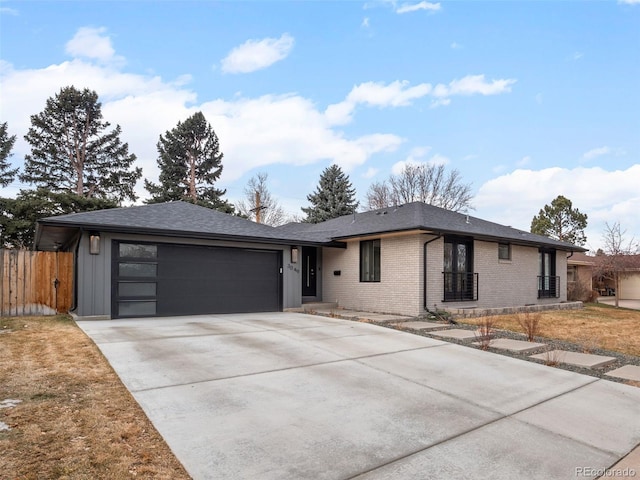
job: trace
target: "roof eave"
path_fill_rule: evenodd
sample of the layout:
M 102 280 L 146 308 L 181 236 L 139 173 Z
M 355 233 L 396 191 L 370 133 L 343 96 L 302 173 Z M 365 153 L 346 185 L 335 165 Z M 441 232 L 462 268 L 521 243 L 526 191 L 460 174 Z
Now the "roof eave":
M 522 239 L 517 239 L 506 237 L 477 234 L 459 231 L 428 228 L 423 226 L 409 228 L 393 229 L 349 235 L 333 237 L 334 240 L 349 240 L 380 235 L 380 236 L 395 233 L 409 233 L 413 232 L 425 234 L 442 235 L 459 235 L 469 236 L 477 240 L 488 241 L 499 243 L 507 243 L 525 246 L 536 246 L 534 247 L 546 246 L 554 248 L 558 250 L 570 252 L 586 252 L 589 250 L 578 246 L 572 245 L 563 245 L 550 242 Z
M 178 230 L 173 230 L 157 229 L 145 227 L 137 227 L 113 225 L 80 224 L 72 222 L 50 221 L 44 220 L 39 220 L 36 228 L 40 237 L 42 234 L 42 227 L 53 227 L 74 228 L 86 231 L 96 231 L 114 233 L 140 234 L 162 236 L 176 238 L 187 238 L 207 240 L 234 241 L 240 241 L 248 243 L 253 243 L 283 245 L 318 246 L 325 246 L 341 248 L 346 248 L 342 242 L 332 240 L 326 241 L 316 241 L 291 237 L 289 238 L 275 238 L 256 236 L 236 235 Z

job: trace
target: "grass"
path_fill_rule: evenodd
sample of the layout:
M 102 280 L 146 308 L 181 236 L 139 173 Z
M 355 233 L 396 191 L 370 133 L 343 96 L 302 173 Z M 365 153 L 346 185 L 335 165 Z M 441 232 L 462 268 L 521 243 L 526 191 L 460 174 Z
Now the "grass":
M 0 420 L 9 426 L 10 430 L 0 432 L 0 477 L 10 479 L 129 479 L 133 478 L 182 479 L 190 478 L 143 412 L 96 347 L 68 316 L 0 318 L 0 350 L 2 357 L 0 364 L 0 402 L 6 399 L 22 400 L 14 407 L 0 409 Z
M 189 479 L 188 475 L 96 347 L 68 316 L 0 318 L 0 333 L 0 348 L 0 402 L 6 399 L 22 400 L 13 408 L 0 408 L 0 421 L 10 426 L 10 431 L 0 431 L 0 478 L 28 480 L 46 478 L 71 479 L 124 479 L 139 478 L 168 479 Z M 620 309 L 600 304 L 589 304 L 580 310 L 550 311 L 540 312 L 539 336 L 586 345 L 585 349 L 595 347 L 640 356 L 640 311 Z M 516 315 L 502 315 L 489 318 L 468 320 L 467 322 L 524 333 Z
M 545 338 L 562 340 L 584 346 L 585 351 L 591 351 L 597 348 L 614 351 L 636 356 L 640 356 L 640 311 L 613 307 L 608 305 L 600 304 L 585 304 L 584 309 L 574 310 L 552 310 L 539 312 L 538 335 Z M 495 328 L 524 333 L 519 321 L 518 315 L 502 315 L 493 317 L 493 324 Z M 475 318 L 464 321 L 474 325 L 481 325 L 485 318 Z

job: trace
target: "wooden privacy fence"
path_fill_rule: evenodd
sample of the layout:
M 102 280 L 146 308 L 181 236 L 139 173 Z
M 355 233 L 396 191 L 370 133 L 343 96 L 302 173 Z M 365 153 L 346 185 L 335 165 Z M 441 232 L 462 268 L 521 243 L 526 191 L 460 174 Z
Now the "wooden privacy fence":
M 58 313 L 67 313 L 72 306 L 73 290 L 73 254 L 69 252 L 39 252 L 23 250 L 0 249 L 0 315 L 5 316 L 38 315 L 48 315 Z

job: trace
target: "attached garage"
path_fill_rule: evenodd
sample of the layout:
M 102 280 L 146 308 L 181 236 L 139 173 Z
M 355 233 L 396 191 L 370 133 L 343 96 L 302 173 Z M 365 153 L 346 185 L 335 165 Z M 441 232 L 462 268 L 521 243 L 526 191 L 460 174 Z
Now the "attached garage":
M 114 240 L 112 247 L 112 297 L 111 318 L 150 316 L 159 316 L 276 311 L 282 310 L 282 251 L 225 247 L 135 242 Z
M 80 318 L 95 319 L 262 312 L 301 307 L 302 296 L 301 266 L 298 260 L 298 251 L 303 246 L 317 246 L 325 243 L 301 238 L 270 226 L 181 201 L 176 201 L 63 215 L 39 220 L 37 227 L 35 244 L 37 249 L 74 252 L 74 297 L 71 311 Z

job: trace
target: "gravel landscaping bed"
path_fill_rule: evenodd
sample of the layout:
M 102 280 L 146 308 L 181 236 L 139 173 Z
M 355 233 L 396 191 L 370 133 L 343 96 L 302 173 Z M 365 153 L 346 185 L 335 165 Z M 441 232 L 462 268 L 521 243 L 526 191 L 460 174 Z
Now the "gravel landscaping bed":
M 603 367 L 589 368 L 560 363 L 549 366 L 604 379 L 625 384 L 633 383 L 628 380 L 605 375 L 606 373 L 625 365 L 633 365 L 640 366 L 640 357 L 597 348 L 592 348 L 580 344 L 542 337 L 534 337 L 535 342 L 546 345 L 532 352 L 522 353 L 488 347 L 485 351 L 545 365 L 545 361 L 532 358 L 529 356 L 553 350 L 562 350 L 580 353 L 586 353 L 616 358 L 616 362 Z M 480 345 L 475 345 L 470 341 L 463 341 L 450 338 L 444 339 L 431 334 L 427 331 L 401 327 L 403 322 L 396 324 L 378 322 L 369 320 L 349 318 L 343 318 L 354 321 L 363 321 L 386 328 L 390 328 L 465 346 L 471 348 L 482 349 Z M 494 339 L 501 338 L 526 341 L 526 335 L 508 330 L 495 329 Z M 470 330 L 477 330 L 477 326 L 464 323 L 458 319 L 456 324 L 442 323 L 443 330 L 454 328 Z M 417 321 L 424 320 L 423 318 L 415 318 L 410 321 Z M 334 317 L 341 318 L 339 314 L 333 314 Z M 434 323 L 432 319 L 428 322 Z

